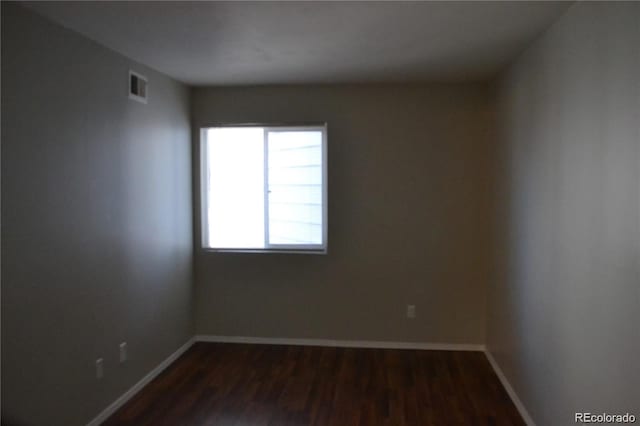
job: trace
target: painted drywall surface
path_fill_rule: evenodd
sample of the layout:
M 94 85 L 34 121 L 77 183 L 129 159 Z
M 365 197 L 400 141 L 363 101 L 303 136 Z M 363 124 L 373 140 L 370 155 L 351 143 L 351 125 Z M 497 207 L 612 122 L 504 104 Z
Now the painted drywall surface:
M 486 86 L 478 84 L 426 85 L 294 86 L 239 88 L 194 88 L 192 94 L 194 148 L 199 147 L 198 129 L 217 123 L 328 123 L 329 242 L 327 255 L 210 253 L 196 247 L 195 325 L 197 333 L 217 335 L 459 343 L 484 343 L 484 303 L 488 266 L 487 234 L 488 212 L 487 193 L 492 189 L 485 169 L 492 151 L 487 140 L 488 115 L 491 109 Z M 416 304 L 417 319 L 406 319 L 406 304 Z M 194 174 L 195 196 L 199 179 L 197 169 Z
M 501 2 L 233 2 L 164 2 L 160 5 L 147 2 L 111 2 L 33 2 L 29 5 L 44 15 L 89 37 L 193 85 L 229 85 L 393 81 L 478 81 L 489 78 L 568 7 L 568 2 L 537 2 L 533 1 Z
M 574 424 L 574 412 L 640 413 L 640 205 L 640 3 L 600 3 L 582 2 L 572 7 L 547 33 L 525 52 L 505 74 L 501 82 L 502 158 L 502 207 L 497 205 L 503 232 L 498 257 L 503 260 L 488 293 L 488 346 L 538 426 Z
M 78 425 L 86 423 L 191 337 L 192 226 L 191 219 L 191 167 L 188 88 L 50 22 L 14 4 L 2 2 L 2 199 L 2 393 L 3 423 L 25 425 Z M 127 99 L 127 75 L 130 67 L 149 77 L 149 103 L 145 105 Z M 126 364 L 118 365 L 118 343 L 128 341 L 130 359 Z M 105 379 L 96 381 L 94 361 L 104 357 Z

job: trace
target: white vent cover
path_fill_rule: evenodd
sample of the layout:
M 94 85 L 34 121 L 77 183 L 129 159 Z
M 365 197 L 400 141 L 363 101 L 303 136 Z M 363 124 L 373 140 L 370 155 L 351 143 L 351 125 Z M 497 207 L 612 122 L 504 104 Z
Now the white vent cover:
M 148 81 L 146 77 L 142 75 L 130 70 L 129 73 L 129 98 L 147 104 L 148 86 Z

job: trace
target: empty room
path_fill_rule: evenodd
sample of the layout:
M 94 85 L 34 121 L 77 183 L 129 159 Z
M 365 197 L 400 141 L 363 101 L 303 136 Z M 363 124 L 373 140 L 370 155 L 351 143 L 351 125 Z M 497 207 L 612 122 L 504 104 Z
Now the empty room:
M 426 1 L 31 2 L 1 1 L 1 422 L 3 426 L 352 426 L 554 426 L 640 423 L 640 2 Z

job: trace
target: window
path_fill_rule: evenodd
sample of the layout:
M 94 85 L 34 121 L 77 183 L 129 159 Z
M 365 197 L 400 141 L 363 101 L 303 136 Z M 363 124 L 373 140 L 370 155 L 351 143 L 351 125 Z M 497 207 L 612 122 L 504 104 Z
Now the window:
M 265 251 L 325 253 L 327 245 L 327 224 L 326 125 L 298 127 L 266 126 L 232 126 L 204 128 L 201 132 L 203 248 L 225 251 Z

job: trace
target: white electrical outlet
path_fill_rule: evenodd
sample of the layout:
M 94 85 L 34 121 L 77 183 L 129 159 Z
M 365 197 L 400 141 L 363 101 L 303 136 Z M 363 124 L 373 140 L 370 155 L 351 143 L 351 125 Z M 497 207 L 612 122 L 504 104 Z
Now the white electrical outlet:
M 96 378 L 98 379 L 102 379 L 104 375 L 103 363 L 103 359 L 102 358 L 98 358 L 95 363 L 96 367 Z
M 407 318 L 411 318 L 412 319 L 416 317 L 416 309 L 415 305 L 407 305 L 407 313 L 406 311 Z
M 126 342 L 122 342 L 119 346 L 119 359 L 120 363 L 124 363 L 127 359 L 127 344 Z

